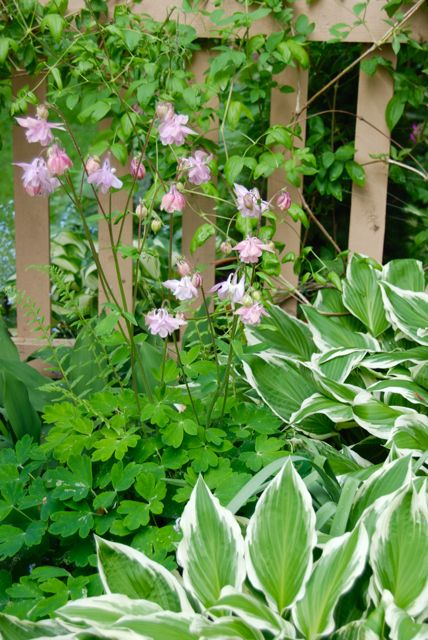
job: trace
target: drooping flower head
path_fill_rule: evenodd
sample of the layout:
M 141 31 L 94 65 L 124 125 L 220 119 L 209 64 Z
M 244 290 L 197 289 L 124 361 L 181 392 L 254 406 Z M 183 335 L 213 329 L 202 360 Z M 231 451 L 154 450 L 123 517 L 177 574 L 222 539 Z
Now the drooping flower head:
M 180 279 L 173 279 L 162 282 L 167 289 L 171 290 L 173 294 L 179 301 L 183 301 L 190 300 L 198 296 L 198 291 L 195 285 L 194 285 L 190 276 L 185 276 Z
M 285 211 L 289 209 L 291 205 L 291 197 L 288 191 L 283 191 L 278 197 L 276 203 L 278 207 L 281 211 Z
M 48 149 L 48 153 L 47 166 L 52 175 L 63 175 L 73 164 L 71 160 L 63 148 L 55 144 Z
M 130 163 L 130 172 L 132 177 L 138 180 L 142 180 L 145 176 L 146 172 L 141 156 L 134 156 Z
M 88 175 L 89 176 L 91 175 L 100 169 L 101 165 L 98 156 L 89 156 L 85 164 L 85 168 Z
M 160 121 L 158 128 L 159 135 L 161 142 L 164 146 L 174 144 L 179 146 L 183 144 L 187 135 L 196 135 L 196 132 L 187 126 L 189 117 L 181 114 L 175 114 L 173 106 L 171 103 L 159 103 L 156 108 L 156 114 Z
M 197 150 L 194 155 L 187 158 L 180 158 L 180 167 L 184 169 L 187 173 L 189 182 L 195 185 L 199 185 L 210 181 L 212 176 L 208 164 L 212 159 L 213 156 L 202 150 Z
M 240 260 L 245 263 L 249 264 L 253 264 L 257 263 L 263 251 L 273 252 L 273 248 L 270 244 L 266 244 L 256 237 L 249 237 L 242 241 L 233 248 L 238 251 Z
M 222 300 L 226 299 L 231 301 L 233 303 L 237 303 L 241 302 L 245 294 L 245 275 L 242 276 L 238 282 L 237 272 L 229 274 L 227 280 L 213 286 L 210 290 L 210 292 L 217 292 L 220 299 Z
M 262 316 L 268 316 L 268 314 L 260 302 L 256 302 L 249 306 L 243 306 L 236 310 L 235 314 L 239 316 L 242 322 L 245 324 L 254 326 L 259 324 L 261 320 Z
M 110 161 L 107 157 L 104 161 L 101 167 L 90 174 L 87 179 L 88 183 L 96 186 L 100 189 L 101 193 L 106 194 L 110 188 L 121 188 L 123 184 L 115 175 L 116 169 L 111 167 Z
M 260 194 L 257 188 L 254 188 L 250 190 L 243 186 L 235 183 L 234 188 L 236 199 L 236 204 L 238 209 L 243 217 L 252 217 L 256 218 L 260 217 L 262 213 L 266 212 L 269 208 L 269 204 L 265 201 L 261 200 Z
M 163 197 L 161 202 L 160 209 L 169 213 L 172 213 L 176 211 L 183 211 L 186 205 L 186 201 L 184 195 L 178 191 L 177 187 L 173 184 L 170 189 Z
M 174 318 L 166 309 L 161 308 L 159 309 L 154 309 L 145 315 L 145 322 L 149 330 L 152 335 L 158 335 L 162 338 L 165 338 L 173 333 L 181 326 L 188 324 L 184 319 L 178 316 Z
M 180 276 L 182 277 L 191 275 L 193 270 L 191 265 L 190 265 L 188 261 L 183 258 L 181 258 L 177 261 L 176 266 L 176 268 Z
M 26 191 L 30 196 L 43 195 L 47 195 L 53 192 L 60 184 L 59 180 L 52 176 L 43 158 L 36 158 L 30 163 L 13 163 L 15 164 L 23 169 L 22 182 Z
M 64 125 L 60 123 L 50 123 L 46 121 L 48 120 L 39 116 L 35 118 L 31 117 L 15 117 L 19 125 L 27 129 L 26 134 L 25 133 L 28 143 L 34 143 L 38 142 L 43 146 L 47 146 L 52 143 L 54 137 L 51 130 L 54 129 L 58 129 L 64 131 Z

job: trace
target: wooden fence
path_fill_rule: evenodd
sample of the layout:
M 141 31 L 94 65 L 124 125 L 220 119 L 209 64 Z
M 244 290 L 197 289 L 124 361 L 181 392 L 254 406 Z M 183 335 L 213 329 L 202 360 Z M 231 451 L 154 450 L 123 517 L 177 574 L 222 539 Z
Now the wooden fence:
M 16 237 L 16 270 L 18 290 L 23 291 L 36 303 L 47 322 L 50 318 L 50 283 L 46 273 L 27 268 L 31 265 L 45 265 L 50 263 L 49 235 L 49 203 L 46 197 L 30 198 L 21 187 L 21 170 L 15 167 L 14 174 Z M 384 239 L 388 174 L 388 165 L 380 162 L 366 165 L 366 182 L 364 187 L 353 186 L 348 247 L 353 251 L 361 252 L 381 261 Z M 369 162 L 372 153 L 389 155 L 390 137 L 384 116 L 386 106 L 393 93 L 392 79 L 385 69 L 379 69 L 373 78 L 359 71 L 355 144 L 357 161 L 363 164 Z M 305 139 L 305 105 L 308 99 L 308 76 L 312 71 L 289 67 L 275 78 L 280 85 L 288 84 L 298 88 L 295 93 L 283 93 L 273 88 L 271 99 L 271 124 L 287 124 L 298 114 L 302 128 L 302 145 Z M 305 14 L 316 27 L 309 37 L 313 41 L 331 41 L 330 27 L 338 23 L 352 24 L 356 19 L 352 11 L 355 0 L 320 0 L 310 5 L 304 0 L 297 0 L 293 5 L 296 17 Z M 395 62 L 395 57 L 387 41 L 391 23 L 382 9 L 386 0 L 369 0 L 364 23 L 353 28 L 346 39 L 346 43 L 365 43 L 369 49 L 368 55 L 376 55 L 380 42 L 382 55 Z M 194 211 L 200 206 L 211 218 L 215 217 L 212 202 L 201 195 L 192 204 L 192 209 L 183 214 L 182 253 L 188 255 L 190 242 L 195 230 L 202 221 Z M 44 342 L 28 322 L 24 311 L 19 308 L 15 341 L 24 359 Z M 419 2 L 412 5 L 404 5 L 407 11 L 417 9 L 405 24 L 415 38 L 422 39 L 428 35 L 428 10 Z M 213 237 L 194 256 L 194 262 L 205 264 L 204 278 L 207 288 L 215 282 L 215 242 Z M 300 252 L 300 224 L 288 220 L 278 225 L 277 239 L 286 243 L 288 251 Z M 114 283 L 113 263 L 106 222 L 102 220 L 99 224 L 99 255 L 104 268 Z M 178 11 L 179 21 L 192 25 L 201 38 L 211 38 L 215 35 L 213 24 L 201 13 L 186 14 Z M 135 6 L 134 11 L 147 13 L 157 20 L 163 20 L 168 10 L 179 3 L 166 0 L 145 0 Z M 30 161 L 34 151 L 26 141 L 23 129 L 13 126 L 13 160 Z M 268 180 L 268 197 L 287 185 L 293 199 L 299 201 L 298 191 L 284 182 L 284 172 L 278 170 Z M 201 83 L 211 53 L 207 47 L 193 56 L 192 68 L 197 81 Z M 256 21 L 250 29 L 251 34 L 262 33 L 266 34 L 280 29 L 271 17 Z M 130 260 L 122 260 L 123 285 L 129 300 L 132 294 L 132 266 Z M 39 80 L 17 73 L 12 79 L 14 95 L 24 85 L 37 86 Z M 112 195 L 112 210 L 119 210 L 125 206 L 126 195 L 119 192 Z M 243 10 L 243 5 L 230 0 L 224 0 L 223 7 L 228 14 Z M 284 264 L 282 276 L 294 286 L 298 284 L 290 264 Z M 127 217 L 122 242 L 132 243 L 132 216 Z M 78 12 L 84 3 L 80 0 L 70 0 L 69 12 Z M 39 98 L 43 99 L 46 86 L 42 82 L 36 92 Z M 204 2 L 204 9 L 214 9 L 214 2 Z M 100 305 L 104 301 L 100 286 Z

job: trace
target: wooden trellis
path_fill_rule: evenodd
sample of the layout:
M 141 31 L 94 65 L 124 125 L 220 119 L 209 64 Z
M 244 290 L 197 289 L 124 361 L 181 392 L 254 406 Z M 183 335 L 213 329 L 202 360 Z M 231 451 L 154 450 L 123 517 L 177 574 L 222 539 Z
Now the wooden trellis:
M 48 197 L 30 198 L 21 187 L 21 170 L 14 167 L 14 178 L 16 233 L 16 273 L 18 290 L 23 291 L 36 303 L 48 324 L 50 319 L 50 287 L 48 274 L 27 268 L 31 265 L 45 265 L 50 263 L 49 238 L 50 234 Z M 353 186 L 348 248 L 382 260 L 385 227 L 388 167 L 384 162 L 366 165 L 366 182 L 364 187 Z M 370 160 L 370 154 L 389 154 L 390 138 L 384 115 L 386 106 L 393 93 L 392 77 L 384 70 L 379 70 L 374 77 L 370 77 L 360 70 L 359 77 L 355 142 L 357 161 L 364 164 Z M 305 138 L 305 105 L 308 98 L 308 76 L 311 70 L 289 67 L 275 78 L 280 85 L 288 84 L 298 88 L 295 93 L 282 93 L 277 89 L 273 90 L 271 98 L 271 124 L 288 125 L 297 112 L 302 129 L 302 145 Z M 331 41 L 330 27 L 338 23 L 353 24 L 356 15 L 351 11 L 355 0 L 319 0 L 309 6 L 305 0 L 298 0 L 292 5 L 296 16 L 305 15 L 316 26 L 309 38 L 313 41 Z M 369 0 L 364 23 L 353 27 L 344 43 L 366 43 L 370 48 L 384 40 L 391 23 L 382 9 L 386 0 Z M 201 208 L 211 219 L 215 217 L 212 201 L 201 195 L 192 200 L 191 207 L 183 216 L 182 253 L 187 256 L 194 231 L 201 221 L 195 210 Z M 18 309 L 15 341 L 24 359 L 43 344 L 40 335 L 28 321 L 23 310 Z M 100 259 L 116 294 L 118 289 L 113 284 L 116 280 L 106 222 L 99 221 L 99 249 Z M 216 35 L 214 26 L 202 12 L 186 13 L 176 10 L 175 18 L 194 27 L 201 38 L 211 38 Z M 300 224 L 291 222 L 288 216 L 278 223 L 277 239 L 286 243 L 287 251 L 300 252 Z M 205 264 L 204 279 L 207 288 L 215 282 L 215 243 L 213 238 L 194 255 L 194 262 Z M 166 0 L 145 0 L 134 7 L 134 11 L 150 14 L 155 20 L 164 21 L 167 12 L 179 3 Z M 35 150 L 26 142 L 23 130 L 14 125 L 13 132 L 13 160 L 22 162 L 30 160 Z M 428 9 L 422 5 L 406 23 L 414 38 L 421 40 L 428 35 Z M 12 79 L 14 95 L 23 86 L 37 87 L 37 96 L 42 100 L 46 86 L 37 79 L 18 73 Z M 202 82 L 211 55 L 208 47 L 195 54 L 192 65 L 197 82 Z M 296 188 L 286 184 L 283 171 L 278 170 L 268 179 L 268 197 L 287 185 L 294 200 L 299 201 Z M 250 35 L 277 31 L 279 27 L 272 17 L 256 21 L 250 28 Z M 132 300 L 132 268 L 130 259 L 120 261 L 127 300 Z M 298 283 L 290 264 L 284 264 L 282 275 L 294 288 Z M 130 244 L 132 240 L 132 216 L 127 217 L 123 232 L 123 242 Z M 231 0 L 225 0 L 222 5 L 227 14 L 243 10 L 243 5 Z M 127 197 L 120 192 L 113 195 L 112 209 L 122 209 Z M 80 11 L 84 3 L 80 0 L 71 0 L 68 7 L 71 13 Z M 381 48 L 382 55 L 395 62 L 395 56 L 386 42 Z M 214 10 L 214 2 L 205 2 L 200 5 L 205 10 Z M 100 286 L 99 302 L 103 304 L 104 298 Z

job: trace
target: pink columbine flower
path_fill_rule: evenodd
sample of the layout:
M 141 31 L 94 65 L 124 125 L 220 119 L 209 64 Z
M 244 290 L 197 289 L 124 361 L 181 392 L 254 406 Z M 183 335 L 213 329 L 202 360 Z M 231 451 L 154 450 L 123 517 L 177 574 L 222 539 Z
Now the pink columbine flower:
M 163 282 L 163 284 L 167 289 L 171 290 L 173 294 L 179 301 L 183 301 L 190 300 L 194 298 L 198 295 L 198 290 L 192 282 L 192 278 L 189 276 L 183 276 L 180 280 L 174 279 L 168 280 Z
M 243 217 L 254 217 L 256 218 L 260 217 L 262 213 L 266 212 L 269 208 L 269 204 L 261 199 L 260 194 L 257 188 L 249 190 L 243 186 L 235 183 L 234 186 L 237 207 Z
M 63 148 L 55 144 L 48 149 L 48 153 L 47 166 L 49 170 L 52 175 L 63 175 L 73 164 L 71 160 Z
M 196 135 L 196 132 L 187 126 L 186 126 L 190 117 L 180 114 L 175 114 L 168 106 L 166 113 L 161 119 L 158 129 L 159 135 L 161 142 L 164 146 L 174 144 L 179 146 L 183 144 L 187 135 Z
M 23 169 L 24 171 L 22 178 L 23 185 L 26 191 L 30 196 L 43 195 L 47 195 L 53 192 L 60 184 L 59 180 L 52 176 L 43 158 L 34 158 L 31 163 L 13 163 L 15 164 Z
M 291 205 L 291 197 L 288 191 L 283 191 L 278 197 L 276 203 L 278 207 L 281 211 L 285 211 L 289 209 Z
M 187 171 L 189 182 L 195 185 L 199 185 L 210 181 L 212 176 L 210 168 L 206 165 L 211 161 L 213 156 L 202 150 L 197 150 L 194 155 L 188 158 L 180 158 L 180 166 Z
M 122 187 L 123 183 L 115 175 L 116 169 L 111 167 L 110 161 L 109 159 L 105 159 L 101 168 L 98 169 L 91 173 L 87 179 L 89 184 L 92 184 L 100 188 L 101 193 L 105 194 L 113 187 L 118 189 Z
M 161 102 L 156 105 L 156 115 L 161 121 L 161 122 L 175 115 L 174 110 L 172 103 L 168 102 Z
M 192 275 L 192 268 L 188 261 L 182 258 L 180 258 L 177 263 L 176 266 L 178 272 L 181 277 L 188 276 Z
M 249 306 L 244 306 L 235 311 L 235 314 L 240 316 L 242 322 L 245 324 L 254 326 L 259 324 L 261 320 L 262 316 L 268 316 L 268 314 L 263 307 L 261 303 L 256 302 Z
M 88 175 L 89 176 L 99 170 L 101 166 L 99 158 L 96 156 L 90 156 L 87 160 L 85 164 L 85 168 Z
M 169 213 L 172 213 L 176 211 L 181 211 L 185 208 L 186 204 L 186 200 L 182 193 L 180 193 L 175 185 L 173 184 L 170 189 L 163 197 L 161 202 L 160 209 Z
M 238 277 L 236 272 L 229 274 L 227 280 L 213 286 L 210 290 L 210 292 L 218 292 L 218 295 L 221 300 L 227 299 L 233 303 L 237 303 L 241 302 L 245 294 L 245 275 L 242 276 L 238 283 Z
M 146 172 L 145 168 L 143 164 L 141 156 L 134 156 L 131 161 L 130 166 L 130 172 L 132 177 L 138 180 L 142 180 L 145 176 Z
M 182 318 L 177 316 L 176 318 L 169 314 L 167 310 L 161 308 L 159 309 L 154 309 L 145 315 L 145 322 L 148 327 L 151 334 L 154 335 L 158 335 L 162 338 L 165 338 L 170 335 L 180 327 L 185 325 L 188 323 Z
M 174 403 L 173 405 L 176 410 L 180 413 L 182 413 L 186 411 L 186 405 L 181 403 Z
M 28 142 L 33 143 L 39 142 L 43 146 L 48 146 L 53 140 L 53 136 L 51 129 L 65 130 L 63 124 L 59 123 L 49 123 L 45 118 L 37 117 L 36 118 L 30 117 L 15 117 L 19 125 L 27 129 L 26 136 Z
M 266 244 L 256 237 L 248 237 L 247 239 L 242 241 L 236 245 L 234 249 L 238 251 L 240 260 L 245 263 L 249 264 L 253 264 L 257 263 L 264 250 L 266 251 L 273 252 L 273 248 L 270 244 Z

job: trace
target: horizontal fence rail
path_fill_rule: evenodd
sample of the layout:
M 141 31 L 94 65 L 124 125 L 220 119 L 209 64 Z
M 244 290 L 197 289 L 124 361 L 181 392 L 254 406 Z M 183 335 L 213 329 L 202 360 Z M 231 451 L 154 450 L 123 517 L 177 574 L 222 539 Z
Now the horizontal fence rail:
M 16 266 L 17 288 L 33 300 L 48 327 L 50 320 L 50 285 L 47 273 L 29 269 L 30 265 L 48 265 L 50 261 L 49 201 L 46 197 L 30 198 L 21 187 L 21 171 L 15 166 L 14 177 L 16 233 Z M 348 247 L 352 250 L 360 252 L 382 261 L 385 226 L 388 177 L 387 163 L 366 164 L 366 181 L 363 187 L 353 185 Z M 385 108 L 393 93 L 393 80 L 385 69 L 378 70 L 375 77 L 370 77 L 360 69 L 359 76 L 355 139 L 356 161 L 363 164 L 368 162 L 371 154 L 389 154 L 390 134 L 385 122 Z M 282 93 L 278 88 L 272 89 L 270 123 L 287 125 L 296 117 L 302 129 L 299 144 L 304 145 L 306 128 L 305 107 L 308 101 L 308 81 L 310 70 L 289 67 L 275 78 L 279 86 L 292 85 L 298 89 L 293 93 Z M 352 24 L 357 19 L 352 11 L 354 0 L 321 0 L 309 6 L 305 0 L 298 0 L 292 6 L 296 16 L 305 15 L 316 25 L 309 38 L 313 41 L 331 41 L 331 28 L 338 23 Z M 387 41 L 391 23 L 382 9 L 385 0 L 373 0 L 368 3 L 364 24 L 353 27 L 343 43 L 366 43 L 370 50 L 367 55 L 375 55 L 381 42 L 381 53 L 395 65 L 395 56 Z M 187 256 L 194 232 L 202 221 L 198 214 L 199 209 L 208 219 L 215 220 L 213 201 L 201 195 L 191 198 L 182 220 L 182 252 Z M 15 342 L 23 359 L 44 344 L 43 336 L 28 321 L 24 310 L 18 308 Z M 172 14 L 173 18 L 194 27 L 201 38 L 216 37 L 215 26 L 204 13 L 215 8 L 214 2 L 204 2 L 199 12 L 185 13 L 177 8 Z M 120 293 L 115 273 L 107 222 L 100 220 L 98 227 L 99 256 L 115 295 Z M 301 225 L 285 217 L 278 221 L 276 239 L 286 244 L 287 250 L 299 254 Z M 204 265 L 204 277 L 207 288 L 215 282 L 215 240 L 214 236 L 193 255 L 194 263 Z M 138 13 L 146 13 L 161 22 L 176 5 L 164 0 L 146 0 L 132 7 Z M 428 34 L 428 9 L 422 5 L 405 23 L 416 39 L 424 39 Z M 13 161 L 26 162 L 34 152 L 25 140 L 24 130 L 13 126 Z M 47 82 L 18 72 L 12 78 L 13 95 L 23 86 L 37 87 L 37 95 L 42 101 Z M 208 46 L 194 55 L 191 66 L 196 82 L 202 82 L 212 54 Z M 294 201 L 298 201 L 300 196 L 296 188 L 286 183 L 283 171 L 277 170 L 268 180 L 268 198 L 287 186 Z M 132 304 L 132 260 L 121 259 L 123 289 L 128 309 Z M 250 34 L 277 32 L 279 27 L 270 16 L 251 24 Z M 292 290 L 299 285 L 291 263 L 282 265 L 282 276 Z M 132 215 L 124 220 L 122 243 L 131 245 L 133 232 Z M 127 197 L 123 192 L 112 193 L 112 210 L 124 209 Z M 243 9 L 243 5 L 227 0 L 222 6 L 227 16 Z M 77 13 L 85 6 L 81 0 L 70 0 L 69 14 Z M 296 311 L 296 303 L 291 297 L 285 305 L 291 313 Z M 105 298 L 101 285 L 99 291 L 99 307 L 103 305 Z M 117 164 L 118 176 L 124 168 Z M 69 344 L 64 340 L 53 343 Z

